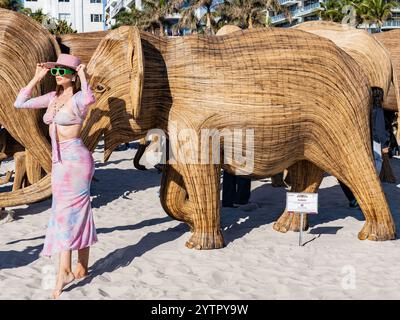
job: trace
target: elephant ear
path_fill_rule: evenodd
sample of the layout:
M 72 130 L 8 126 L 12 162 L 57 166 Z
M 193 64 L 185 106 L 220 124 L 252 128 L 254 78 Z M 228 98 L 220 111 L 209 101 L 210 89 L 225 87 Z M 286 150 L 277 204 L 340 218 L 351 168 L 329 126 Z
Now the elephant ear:
M 128 35 L 128 48 L 127 53 L 128 65 L 130 72 L 130 95 L 132 106 L 133 113 L 133 117 L 135 120 L 139 118 L 140 113 L 144 78 L 144 58 L 139 28 L 135 27 L 130 27 Z

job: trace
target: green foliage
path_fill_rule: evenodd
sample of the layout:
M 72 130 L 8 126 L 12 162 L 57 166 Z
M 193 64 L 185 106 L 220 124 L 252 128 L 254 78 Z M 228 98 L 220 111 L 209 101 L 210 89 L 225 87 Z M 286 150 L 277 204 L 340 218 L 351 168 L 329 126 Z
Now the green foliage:
M 347 21 L 350 19 L 342 20 L 347 17 L 350 17 L 353 13 L 355 20 L 355 25 L 365 24 L 367 25 L 376 24 L 380 29 L 384 23 L 392 15 L 391 9 L 400 5 L 400 3 L 395 1 L 379 0 L 341 0 L 337 1 L 333 0 L 329 0 L 324 3 L 320 3 L 324 10 L 320 12 L 321 19 L 337 22 Z
M 34 12 L 29 8 L 24 8 L 20 10 L 20 12 L 27 15 L 33 19 L 41 24 L 50 31 L 50 33 L 57 35 L 72 33 L 76 33 L 77 31 L 72 28 L 70 23 L 69 25 L 65 20 L 61 20 L 53 18 L 51 18 L 48 14 L 44 14 L 42 10 L 43 9 L 39 9 Z
M 23 5 L 21 1 L 19 0 L 0 0 L 0 8 L 2 8 L 14 11 L 18 11 L 23 8 Z

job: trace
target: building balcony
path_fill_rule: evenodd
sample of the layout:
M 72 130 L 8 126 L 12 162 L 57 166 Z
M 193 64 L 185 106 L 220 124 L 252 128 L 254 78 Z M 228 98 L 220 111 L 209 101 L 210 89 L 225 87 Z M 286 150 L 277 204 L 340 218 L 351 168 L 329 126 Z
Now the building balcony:
M 292 5 L 298 3 L 298 0 L 279 0 L 280 5 L 284 6 L 288 5 Z
M 124 1 L 122 0 L 118 0 L 116 5 L 111 12 L 110 17 L 111 15 L 111 19 L 112 18 L 122 9 L 124 5 Z
M 381 29 L 384 30 L 396 29 L 400 28 L 400 20 L 391 20 L 387 21 L 383 24 Z M 358 25 L 358 28 L 363 29 L 378 29 L 378 25 L 376 24 L 364 24 L 366 23 Z
M 282 13 L 274 16 L 272 16 L 270 17 L 272 25 L 273 24 L 275 24 L 283 22 L 287 20 L 287 17 Z
M 389 20 L 391 21 L 387 21 L 383 24 L 382 29 L 383 30 L 391 29 L 395 29 L 400 28 L 400 20 Z
M 319 2 L 317 3 L 311 4 L 295 10 L 293 12 L 293 16 L 296 17 L 301 17 L 306 16 L 310 14 L 314 14 L 314 13 L 319 11 L 322 10 L 321 4 Z
M 397 13 L 399 13 L 400 11 L 400 7 L 396 7 L 394 8 L 390 11 Z
M 135 4 L 135 0 L 126 0 L 125 7 L 129 7 L 130 5 Z

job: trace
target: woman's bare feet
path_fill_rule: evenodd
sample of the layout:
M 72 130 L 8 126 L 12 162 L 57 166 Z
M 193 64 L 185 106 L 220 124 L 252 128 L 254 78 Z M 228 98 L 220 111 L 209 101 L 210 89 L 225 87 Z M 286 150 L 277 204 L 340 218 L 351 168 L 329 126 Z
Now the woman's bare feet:
M 80 263 L 78 263 L 75 271 L 73 272 L 75 279 L 80 279 L 84 278 L 88 275 L 88 271 L 87 268 L 83 267 Z
M 74 275 L 76 279 L 80 279 L 85 278 L 88 274 L 88 267 L 89 255 L 90 247 L 87 247 L 82 249 L 78 250 L 78 258 L 77 265 L 75 270 Z
M 74 281 L 75 277 L 73 273 L 71 272 L 68 273 L 60 274 L 58 277 L 57 283 L 55 288 L 53 292 L 52 298 L 54 299 L 58 299 L 61 294 L 64 287 L 73 281 Z

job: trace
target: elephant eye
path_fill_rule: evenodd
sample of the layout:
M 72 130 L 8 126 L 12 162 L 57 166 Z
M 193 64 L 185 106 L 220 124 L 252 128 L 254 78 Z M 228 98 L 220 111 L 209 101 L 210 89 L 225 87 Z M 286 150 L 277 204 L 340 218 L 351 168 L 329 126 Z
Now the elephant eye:
M 101 84 L 97 84 L 95 88 L 95 91 L 99 93 L 101 93 L 105 91 L 106 89 L 106 87 L 105 86 Z

